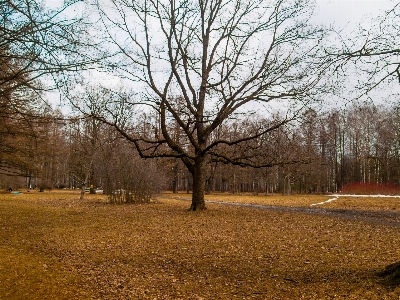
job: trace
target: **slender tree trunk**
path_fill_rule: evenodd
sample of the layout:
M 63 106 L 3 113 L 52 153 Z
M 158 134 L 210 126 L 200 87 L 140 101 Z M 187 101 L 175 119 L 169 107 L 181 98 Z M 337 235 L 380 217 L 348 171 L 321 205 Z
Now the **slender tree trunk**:
M 206 209 L 204 197 L 205 189 L 204 166 L 204 157 L 199 157 L 194 163 L 192 176 L 193 174 L 193 186 L 192 203 L 190 209 L 191 211 L 204 210 Z
M 177 193 L 178 193 L 178 163 L 177 161 L 173 168 L 173 176 L 172 189 L 174 194 Z
M 85 191 L 86 184 L 84 182 L 81 186 L 80 199 L 81 200 L 83 200 L 84 199 Z
M 259 193 L 259 183 L 258 179 L 257 181 L 252 180 L 254 181 L 252 183 L 253 195 L 258 195 Z
M 209 194 L 212 193 L 210 192 L 215 190 L 215 184 L 214 179 L 215 181 L 215 175 L 217 164 L 216 162 L 215 165 L 210 165 L 211 167 L 210 171 L 210 175 L 208 179 L 206 181 L 206 194 Z
M 83 200 L 84 198 L 85 193 L 85 189 L 89 179 L 89 172 L 87 172 L 85 177 L 85 181 L 82 185 L 81 187 L 80 200 Z
M 96 186 L 96 182 L 93 181 L 95 177 L 94 174 L 94 170 L 95 169 L 91 168 L 91 177 L 90 175 L 91 179 L 90 189 L 89 193 L 92 194 L 96 194 L 95 188 Z M 88 180 L 87 183 L 88 184 L 89 184 Z
M 290 195 L 291 193 L 291 182 L 290 175 L 288 175 L 287 178 L 287 195 Z
M 190 192 L 190 178 L 191 174 L 188 170 L 187 174 L 186 179 L 187 186 L 186 184 L 186 191 L 188 195 Z
M 28 189 L 31 189 L 31 182 L 32 176 L 30 172 L 29 174 L 27 186 Z
M 236 174 L 234 171 L 233 176 L 233 183 L 232 194 L 236 194 L 237 193 L 236 184 Z

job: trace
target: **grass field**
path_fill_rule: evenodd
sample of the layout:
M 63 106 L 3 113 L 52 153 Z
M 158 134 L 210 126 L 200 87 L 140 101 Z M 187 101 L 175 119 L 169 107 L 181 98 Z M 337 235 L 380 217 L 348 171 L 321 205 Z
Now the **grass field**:
M 400 232 L 399 228 L 310 214 L 274 211 L 207 203 L 208 210 L 200 212 L 188 212 L 190 203 L 160 196 L 157 202 L 145 205 L 109 205 L 102 195 L 87 195 L 85 200 L 79 201 L 79 192 L 54 192 L 44 193 L 0 194 L 0 299 L 400 299 L 400 286 L 388 285 L 376 274 L 387 265 L 400 260 Z M 262 197 L 222 195 L 210 195 L 206 198 L 220 201 L 258 203 L 269 205 L 306 206 L 330 199 L 325 196 L 268 196 Z M 387 210 L 400 210 L 400 199 L 390 198 L 377 199 L 343 198 L 325 205 L 332 207 Z

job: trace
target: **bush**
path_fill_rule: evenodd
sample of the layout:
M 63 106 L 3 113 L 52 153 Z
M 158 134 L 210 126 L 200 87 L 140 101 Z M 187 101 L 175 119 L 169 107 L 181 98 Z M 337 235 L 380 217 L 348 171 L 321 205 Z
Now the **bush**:
M 341 193 L 352 194 L 384 194 L 389 195 L 400 194 L 400 188 L 398 185 L 391 183 L 383 183 L 381 184 L 370 182 L 366 183 L 351 183 L 344 185 L 341 191 Z
M 38 185 L 38 186 L 40 192 L 44 192 L 44 190 L 52 190 L 53 188 L 52 184 L 50 182 L 46 181 L 41 181 Z
M 149 203 L 153 196 L 160 191 L 161 183 L 163 181 L 155 165 L 151 163 L 145 162 L 142 160 L 135 160 L 131 167 L 125 165 L 123 169 L 118 172 L 120 174 L 115 174 L 113 178 L 108 178 L 106 192 L 107 190 L 108 199 L 110 203 Z
M 68 186 L 67 185 L 63 183 L 59 183 L 61 184 L 58 184 L 58 188 L 60 189 L 64 189 Z

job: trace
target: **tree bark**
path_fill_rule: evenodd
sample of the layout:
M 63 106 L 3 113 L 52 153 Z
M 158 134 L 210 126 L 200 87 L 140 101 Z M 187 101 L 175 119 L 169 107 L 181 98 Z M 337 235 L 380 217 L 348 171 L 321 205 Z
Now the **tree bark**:
M 80 196 L 80 200 L 83 200 L 85 195 L 85 191 L 89 178 L 89 172 L 87 172 L 85 177 L 85 181 L 82 183 Z
M 173 168 L 173 176 L 172 189 L 174 194 L 178 193 L 178 163 L 176 163 Z
M 192 177 L 193 175 L 193 186 L 192 203 L 190 209 L 191 211 L 204 210 L 206 209 L 204 197 L 205 189 L 204 163 L 204 157 L 200 157 L 194 162 Z
M 85 191 L 86 184 L 82 184 L 81 186 L 80 199 L 81 200 L 83 200 L 84 199 Z

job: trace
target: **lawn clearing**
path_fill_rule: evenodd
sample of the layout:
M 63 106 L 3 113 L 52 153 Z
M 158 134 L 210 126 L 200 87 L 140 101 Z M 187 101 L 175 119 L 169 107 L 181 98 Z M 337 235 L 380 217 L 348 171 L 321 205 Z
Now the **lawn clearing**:
M 316 299 L 400 299 L 400 287 L 382 284 L 376 271 L 391 263 L 400 260 L 400 231 L 396 228 L 308 214 L 273 211 L 208 203 L 208 210 L 200 212 L 188 212 L 188 202 L 159 198 L 158 202 L 145 205 L 108 205 L 102 195 L 87 195 L 85 200 L 79 202 L 79 192 L 14 194 L 0 195 L 0 223 L 1 227 L 0 268 L 0 299 L 33 299 Z
M 294 207 L 305 206 L 307 207 L 314 203 L 323 202 L 333 197 L 326 195 L 302 195 L 298 194 L 292 195 L 283 195 L 277 194 L 263 195 L 241 194 L 234 194 L 223 193 L 219 194 L 204 195 L 206 200 L 213 200 L 223 202 L 243 203 L 247 204 L 281 206 L 289 206 Z M 189 195 L 182 194 L 182 198 Z
M 205 195 L 205 199 L 211 201 L 226 202 L 239 203 L 271 206 L 307 207 L 322 208 L 336 208 L 338 209 L 382 211 L 400 211 L 400 196 L 359 195 L 344 195 L 338 194 L 332 195 L 326 194 L 314 195 L 316 194 L 306 195 L 302 194 L 286 195 L 275 194 L 267 195 L 261 195 L 241 194 L 243 195 L 223 193 L 225 194 L 217 194 Z M 190 195 L 186 194 L 179 194 L 174 197 L 190 198 Z M 171 196 L 171 194 L 166 195 Z
M 323 207 L 329 208 L 346 209 L 368 210 L 373 211 L 400 211 L 400 200 L 399 196 L 383 196 L 385 197 L 366 195 L 336 195 L 334 196 L 330 196 L 330 199 L 337 197 L 336 201 L 327 202 L 323 204 Z

